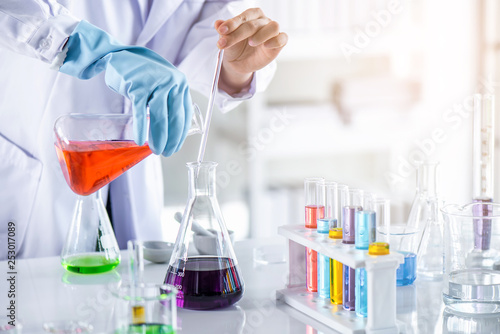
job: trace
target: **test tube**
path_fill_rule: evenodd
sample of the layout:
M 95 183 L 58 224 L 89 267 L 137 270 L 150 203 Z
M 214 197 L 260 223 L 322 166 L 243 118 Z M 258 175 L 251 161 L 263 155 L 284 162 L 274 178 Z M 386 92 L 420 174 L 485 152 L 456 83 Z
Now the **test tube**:
M 144 264 L 143 259 L 143 245 L 141 241 L 133 240 L 129 240 L 127 244 L 129 259 L 129 265 L 128 269 L 130 280 L 131 301 L 135 301 L 136 292 L 138 287 L 140 287 L 143 281 Z M 138 324 L 145 323 L 146 316 L 145 311 L 145 307 L 140 303 L 133 303 L 132 306 L 130 324 Z
M 342 224 L 343 234 L 343 244 L 355 244 L 355 213 L 361 209 L 361 206 L 356 206 L 348 205 L 343 207 L 343 220 Z
M 304 183 L 305 189 L 305 228 L 317 228 L 317 219 L 324 218 L 324 187 L 320 186 L 324 183 L 324 178 L 306 178 Z M 308 292 L 317 292 L 317 252 L 311 249 L 306 247 L 306 284 Z
M 356 231 L 355 245 L 356 249 L 368 250 L 371 243 L 375 242 L 376 224 L 375 215 L 375 211 L 358 211 L 355 213 L 356 217 L 356 226 L 355 233 Z M 355 308 L 357 316 L 366 317 L 366 304 L 367 306 L 366 297 L 367 292 L 366 289 L 366 270 L 363 268 L 359 268 L 355 270 Z
M 357 249 L 368 250 L 369 244 L 375 242 L 376 234 L 376 226 L 375 211 L 365 211 L 357 211 L 355 214 L 355 248 Z
M 305 178 L 305 200 L 306 204 L 305 209 L 305 226 L 308 228 L 317 228 L 317 220 L 324 217 L 325 202 L 324 204 L 325 199 L 324 186 L 322 186 L 325 182 L 324 178 Z
M 483 95 L 477 93 L 474 97 L 473 136 L 473 201 L 479 203 L 473 208 L 475 216 L 486 217 L 491 215 L 491 207 L 488 203 L 493 202 L 494 184 L 494 157 L 495 125 L 494 96 L 489 94 Z M 490 248 L 491 230 L 491 219 L 474 219 L 473 223 L 474 235 L 474 248 L 480 250 L 487 250 Z
M 348 191 L 348 205 L 344 206 L 342 211 L 343 215 L 342 229 L 343 231 L 343 244 L 355 244 L 355 213 L 360 210 L 362 210 L 363 200 L 363 190 L 359 189 L 350 189 Z M 355 270 L 345 265 L 344 266 L 343 271 L 344 275 L 344 279 L 343 283 L 344 287 L 343 294 L 343 306 L 345 310 L 355 311 Z
M 317 289 L 318 291 L 318 296 L 321 298 L 329 298 L 330 294 L 330 284 L 329 280 L 330 276 L 330 259 L 326 256 L 318 252 L 318 275 L 317 279 L 318 285 Z M 330 220 L 325 219 L 318 220 L 318 225 L 317 232 L 322 235 L 326 237 L 328 236 L 330 228 Z M 334 223 L 336 225 L 336 219 Z
M 337 188 L 338 214 L 338 218 L 340 226 L 341 227 L 342 227 L 343 217 L 343 208 L 348 205 L 349 205 L 349 189 L 347 185 L 343 184 L 337 184 Z
M 373 211 L 374 209 L 374 202 L 377 197 L 378 197 L 377 194 L 370 192 L 366 192 L 365 190 L 363 198 L 363 206 L 362 204 L 363 210 L 369 210 Z
M 349 191 L 349 205 L 354 206 L 359 206 L 362 210 L 365 201 L 364 198 L 364 190 L 356 188 L 349 188 L 348 193 Z
M 330 258 L 330 299 L 333 304 L 339 305 L 343 305 L 343 264 L 336 260 Z M 339 223 L 337 223 L 337 227 L 331 227 L 329 234 L 329 238 L 339 240 L 343 238 L 342 229 Z
M 350 266 L 343 265 L 343 275 L 344 273 L 343 282 L 343 306 L 345 310 L 355 311 L 355 269 L 348 267 Z
M 327 237 L 331 228 L 337 227 L 337 186 L 337 182 L 327 181 L 322 184 L 324 188 L 325 198 L 325 203 L 324 218 L 317 219 L 317 232 Z M 320 253 L 318 255 L 318 295 L 322 298 L 330 298 L 330 258 Z
M 350 244 L 355 244 L 355 212 L 361 210 L 364 203 L 363 194 L 363 190 L 359 189 L 348 189 L 348 205 L 343 206 L 343 220 L 342 224 L 343 232 L 343 243 Z
M 367 317 L 368 304 L 367 277 L 367 273 L 365 268 L 356 269 L 356 304 L 355 309 L 357 317 Z M 389 254 L 389 244 L 384 242 L 374 242 L 370 244 L 368 250 L 368 254 L 376 256 L 385 255 Z
M 374 196 L 371 204 L 371 208 L 375 213 L 375 223 L 376 229 L 375 242 L 384 242 L 389 243 L 390 239 L 390 200 L 385 198 Z

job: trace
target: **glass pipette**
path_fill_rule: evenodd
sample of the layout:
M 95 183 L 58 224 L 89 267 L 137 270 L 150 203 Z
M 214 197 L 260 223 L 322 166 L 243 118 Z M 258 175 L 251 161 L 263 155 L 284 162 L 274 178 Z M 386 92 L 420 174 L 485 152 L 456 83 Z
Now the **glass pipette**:
M 493 201 L 494 185 L 493 180 L 494 168 L 494 116 L 494 99 L 493 95 L 485 95 L 478 94 L 474 95 L 473 142 L 473 201 L 479 203 L 473 208 L 475 217 L 486 217 L 490 215 L 491 206 L 487 204 Z M 473 223 L 474 227 L 474 248 L 478 250 L 488 250 L 490 246 L 491 220 L 484 218 L 479 219 L 475 219 Z
M 217 58 L 217 63 L 212 84 L 211 91 L 207 108 L 207 112 L 205 116 L 205 123 L 203 128 L 203 132 L 197 159 L 198 163 L 202 163 L 204 155 L 208 136 L 209 128 L 212 116 L 213 108 L 217 91 L 218 84 L 222 62 L 224 50 L 219 50 Z
M 473 121 L 474 125 L 473 134 L 474 135 L 473 142 L 473 199 L 477 201 L 492 201 L 493 197 L 493 184 L 494 146 L 494 97 L 491 95 L 486 95 L 476 94 L 474 97 L 474 116 Z

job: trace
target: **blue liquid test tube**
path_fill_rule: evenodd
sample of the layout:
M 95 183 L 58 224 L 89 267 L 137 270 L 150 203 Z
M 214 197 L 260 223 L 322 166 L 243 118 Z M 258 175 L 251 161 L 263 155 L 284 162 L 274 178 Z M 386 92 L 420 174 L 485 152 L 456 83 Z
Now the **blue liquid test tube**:
M 357 249 L 368 250 L 370 243 L 375 242 L 376 234 L 376 228 L 375 211 L 364 211 L 357 211 L 355 214 L 355 248 Z
M 367 276 L 367 271 L 363 268 L 359 268 L 355 270 L 355 278 L 356 282 L 355 289 L 355 312 L 358 317 L 367 317 Z
M 367 274 L 366 269 L 362 268 L 358 268 L 356 271 L 356 302 L 355 309 L 357 317 L 367 317 L 368 304 L 367 299 L 368 292 L 367 289 Z M 368 254 L 377 256 L 389 254 L 389 244 L 384 242 L 374 242 L 370 244 L 368 250 Z
M 375 242 L 376 228 L 375 211 L 357 211 L 355 214 L 355 245 L 356 249 L 369 250 L 369 245 Z M 355 307 L 356 315 L 360 317 L 367 317 L 367 275 L 365 268 L 358 268 L 355 272 Z
M 330 258 L 318 252 L 318 293 L 319 297 L 324 298 L 330 298 Z M 337 220 L 335 219 L 317 219 L 317 232 L 323 236 L 327 239 L 329 234 L 330 226 L 336 226 Z

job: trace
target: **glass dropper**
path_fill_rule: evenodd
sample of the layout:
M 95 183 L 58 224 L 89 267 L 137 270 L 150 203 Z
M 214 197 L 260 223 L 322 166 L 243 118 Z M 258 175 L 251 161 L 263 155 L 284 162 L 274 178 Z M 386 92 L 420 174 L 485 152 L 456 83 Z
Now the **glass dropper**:
M 489 94 L 485 95 L 477 94 L 474 96 L 473 141 L 473 201 L 479 203 L 473 207 L 475 217 L 487 217 L 491 215 L 491 206 L 488 204 L 493 201 L 494 189 L 493 174 L 494 176 L 494 139 L 495 135 L 494 118 L 495 113 L 494 106 L 494 96 Z M 473 219 L 474 239 L 474 246 L 475 250 L 488 250 L 490 247 L 491 233 L 491 220 L 486 218 Z
M 217 63 L 212 84 L 211 91 L 207 108 L 207 112 L 205 118 L 205 122 L 199 150 L 198 155 L 197 162 L 200 163 L 203 161 L 209 130 L 211 120 L 213 111 L 213 108 L 218 87 L 218 83 L 222 64 L 224 50 L 220 49 L 218 53 L 217 59 Z
M 494 96 L 489 94 L 485 95 L 475 94 L 474 99 L 473 134 L 473 200 L 477 201 L 491 202 L 493 200 L 494 186 L 493 178 L 494 172 L 494 147 L 495 133 L 494 124 L 495 120 L 494 103 Z

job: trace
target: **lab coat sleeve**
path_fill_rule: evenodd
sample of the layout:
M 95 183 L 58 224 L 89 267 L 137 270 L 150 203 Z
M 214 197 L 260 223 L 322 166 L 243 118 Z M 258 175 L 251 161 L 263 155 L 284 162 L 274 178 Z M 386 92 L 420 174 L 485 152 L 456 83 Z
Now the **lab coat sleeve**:
M 180 55 L 181 60 L 178 66 L 179 69 L 186 74 L 190 87 L 194 90 L 206 95 L 211 91 L 211 86 L 213 79 L 218 50 L 217 46 L 218 35 L 214 27 L 214 22 L 219 19 L 227 20 L 239 14 L 249 7 L 247 1 L 207 1 L 198 22 L 193 26 L 184 43 Z M 265 90 L 269 84 L 274 74 L 276 67 L 275 61 L 264 68 L 254 73 L 254 75 L 248 91 L 244 91 L 239 94 L 231 96 L 223 91 L 219 90 L 215 102 L 218 107 L 222 112 L 226 112 L 234 108 L 244 100 L 251 98 L 254 94 Z
M 54 0 L 1 0 L 0 6 L 0 47 L 16 52 L 16 53 L 39 59 L 45 62 L 50 63 L 54 62 L 57 56 L 62 50 L 69 36 L 79 22 L 67 9 Z

